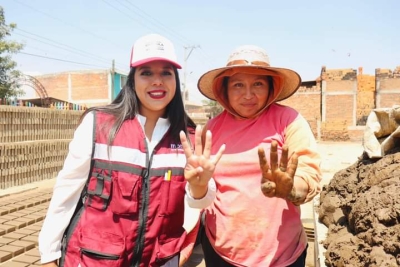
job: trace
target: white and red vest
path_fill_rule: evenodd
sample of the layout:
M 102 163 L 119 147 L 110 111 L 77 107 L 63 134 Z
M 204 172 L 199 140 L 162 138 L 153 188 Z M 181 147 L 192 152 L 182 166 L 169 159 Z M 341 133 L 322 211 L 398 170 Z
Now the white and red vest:
M 83 204 L 76 211 L 65 234 L 63 244 L 63 255 L 60 261 L 60 267 L 98 267 L 102 266 L 123 267 L 135 267 L 160 266 L 179 253 L 187 233 L 182 226 L 184 219 L 184 210 L 185 180 L 183 174 L 186 159 L 181 144 L 172 142 L 168 131 L 150 155 L 147 146 L 146 137 L 140 124 L 136 118 L 125 121 L 116 135 L 112 146 L 107 145 L 109 129 L 113 122 L 113 117 L 104 113 L 96 112 L 95 117 L 94 148 L 92 166 L 82 200 Z

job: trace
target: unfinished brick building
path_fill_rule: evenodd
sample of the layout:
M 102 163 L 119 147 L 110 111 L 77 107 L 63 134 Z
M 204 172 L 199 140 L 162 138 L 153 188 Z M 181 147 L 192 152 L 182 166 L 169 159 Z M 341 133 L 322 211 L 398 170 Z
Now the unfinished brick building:
M 322 67 L 320 76 L 314 81 L 309 81 L 303 82 L 301 87 L 296 94 L 281 103 L 293 107 L 302 113 L 302 114 L 309 122 L 316 137 L 320 140 L 361 140 L 366 120 L 372 109 L 390 107 L 394 105 L 400 105 L 400 66 L 393 71 L 388 69 L 376 69 L 375 75 L 365 75 L 361 66 L 358 70 L 352 69 L 334 69 L 330 70 L 325 67 Z
M 106 104 L 110 103 L 118 94 L 125 83 L 128 74 L 121 71 L 99 70 L 83 70 L 81 71 L 74 71 L 57 73 L 35 76 L 36 79 L 43 85 L 46 90 L 48 95 L 62 100 L 82 105 L 88 107 Z

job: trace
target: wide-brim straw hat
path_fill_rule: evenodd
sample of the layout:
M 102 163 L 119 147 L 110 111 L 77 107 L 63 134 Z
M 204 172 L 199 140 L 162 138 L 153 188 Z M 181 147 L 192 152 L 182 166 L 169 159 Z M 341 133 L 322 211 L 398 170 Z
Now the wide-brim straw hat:
M 198 81 L 198 89 L 205 97 L 219 102 L 223 101 L 222 83 L 223 77 L 228 77 L 233 75 L 236 73 L 244 73 L 271 76 L 273 79 L 274 91 L 271 96 L 269 103 L 280 101 L 289 97 L 297 91 L 301 83 L 301 78 L 298 73 L 290 69 L 275 67 L 271 67 L 270 64 L 269 58 L 265 50 L 257 46 L 249 45 L 244 45 L 234 50 L 229 57 L 225 67 L 214 69 L 203 74 Z

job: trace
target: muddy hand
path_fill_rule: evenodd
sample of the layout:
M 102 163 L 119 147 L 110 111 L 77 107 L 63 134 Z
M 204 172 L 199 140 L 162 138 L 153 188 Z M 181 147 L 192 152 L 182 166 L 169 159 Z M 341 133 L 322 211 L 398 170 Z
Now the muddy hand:
M 207 131 L 205 143 L 203 149 L 202 140 L 202 130 L 200 126 L 196 126 L 195 137 L 194 152 L 192 149 L 183 131 L 180 133 L 180 137 L 183 148 L 187 161 L 184 172 L 185 179 L 189 182 L 191 186 L 208 186 L 209 181 L 213 175 L 215 168 L 223 153 L 225 149 L 225 145 L 221 146 L 217 154 L 212 158 L 211 157 L 212 136 L 210 131 Z
M 272 141 L 271 145 L 270 156 L 271 163 L 269 168 L 264 149 L 260 146 L 258 150 L 260 167 L 262 173 L 261 184 L 261 189 L 264 195 L 268 197 L 277 197 L 287 199 L 293 202 L 296 198 L 296 191 L 293 185 L 294 183 L 294 176 L 297 168 L 298 160 L 298 156 L 294 153 L 291 157 L 290 162 L 288 162 L 288 148 L 285 146 L 283 146 L 282 151 L 280 162 L 278 164 L 278 153 L 277 149 L 278 145 L 276 141 Z

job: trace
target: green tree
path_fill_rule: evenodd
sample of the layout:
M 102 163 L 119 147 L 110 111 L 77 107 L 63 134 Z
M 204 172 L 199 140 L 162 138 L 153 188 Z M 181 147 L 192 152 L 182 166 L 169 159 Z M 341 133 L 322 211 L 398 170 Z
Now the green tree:
M 23 44 L 7 39 L 11 34 L 11 33 L 16 27 L 15 23 L 6 24 L 3 7 L 0 5 L 0 98 L 4 98 L 17 97 L 25 94 L 18 84 L 18 79 L 22 74 L 21 72 L 15 69 L 17 64 L 17 63 L 12 60 L 11 55 L 19 52 L 23 48 Z
M 216 101 L 210 100 L 202 100 L 203 105 L 207 107 L 207 111 L 210 115 L 210 118 L 212 118 L 216 116 L 223 111 L 223 107 Z

